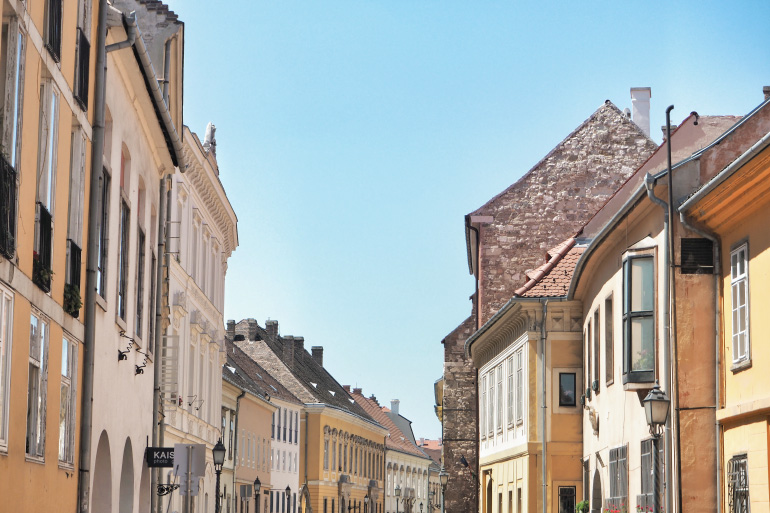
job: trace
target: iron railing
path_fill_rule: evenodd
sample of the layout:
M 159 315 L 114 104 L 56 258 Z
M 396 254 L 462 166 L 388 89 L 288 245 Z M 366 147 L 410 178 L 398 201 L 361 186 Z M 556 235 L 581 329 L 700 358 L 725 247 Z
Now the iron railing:
M 90 44 L 84 32 L 79 27 L 77 30 L 77 42 L 76 59 L 75 78 L 74 97 L 83 110 L 87 110 L 88 103 L 89 83 Z
M 61 50 L 62 20 L 62 0 L 47 0 L 46 21 L 46 37 L 45 46 L 56 62 L 60 62 Z
M 16 172 L 13 167 L 4 155 L 0 155 L 0 254 L 9 259 L 14 258 L 16 238 L 15 236 L 16 226 Z

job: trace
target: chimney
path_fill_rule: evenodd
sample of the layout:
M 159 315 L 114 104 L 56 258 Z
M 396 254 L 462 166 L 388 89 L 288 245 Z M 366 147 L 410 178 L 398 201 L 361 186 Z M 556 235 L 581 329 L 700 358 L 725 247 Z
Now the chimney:
M 392 399 L 394 400 L 391 400 L 391 410 L 394 414 L 399 415 L 399 408 L 400 400 L 396 399 Z
M 268 335 L 272 338 L 276 338 L 278 335 L 278 330 L 279 326 L 277 320 L 267 320 L 266 323 L 266 330 Z
M 295 358 L 299 358 L 302 353 L 303 351 L 304 353 L 304 337 L 299 337 L 299 336 L 294 338 L 294 356 Z
M 343 389 L 347 392 L 350 393 L 351 389 L 350 385 L 343 385 Z
M 312 346 L 311 351 L 312 357 L 313 359 L 319 366 L 323 367 L 323 347 L 321 346 Z
M 248 341 L 252 341 L 257 339 L 257 334 L 258 324 L 256 320 L 250 317 L 247 321 L 248 330 L 247 337 Z
M 425 441 L 424 437 L 421 437 L 419 440 L 419 446 L 425 446 Z
M 770 99 L 770 86 L 763 86 L 763 92 L 765 101 L 769 99 Z
M 664 142 L 667 138 L 667 129 L 666 125 L 662 125 L 661 127 L 662 135 Z M 676 129 L 677 129 L 678 125 L 672 124 L 671 125 L 671 133 L 673 134 Z
M 226 331 L 226 337 L 232 340 L 234 338 L 235 334 L 235 321 L 233 320 L 228 320 L 227 322 Z
M 632 119 L 642 130 L 649 138 L 650 135 L 650 109 L 651 87 L 634 87 L 630 89 L 632 104 Z
M 293 364 L 294 358 L 294 336 L 284 336 L 282 343 L 282 358 L 284 362 L 289 365 Z
M 362 388 L 353 388 L 353 389 L 352 393 L 355 394 L 362 395 Z

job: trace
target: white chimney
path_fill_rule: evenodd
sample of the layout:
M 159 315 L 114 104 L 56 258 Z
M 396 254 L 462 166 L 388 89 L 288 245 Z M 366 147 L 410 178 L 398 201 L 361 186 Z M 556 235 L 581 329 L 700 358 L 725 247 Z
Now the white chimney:
M 649 138 L 650 135 L 650 109 L 651 87 L 635 87 L 630 90 L 632 105 L 632 119 L 642 130 Z
M 399 414 L 399 408 L 400 400 L 396 399 L 392 399 L 394 400 L 391 400 L 391 412 L 392 412 L 397 415 Z

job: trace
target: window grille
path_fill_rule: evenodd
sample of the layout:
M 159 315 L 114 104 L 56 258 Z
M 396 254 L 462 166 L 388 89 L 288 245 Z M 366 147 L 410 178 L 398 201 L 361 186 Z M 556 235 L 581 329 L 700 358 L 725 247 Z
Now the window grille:
M 713 274 L 714 270 L 714 263 L 713 242 L 705 238 L 681 238 L 681 253 L 680 270 L 681 274 Z
M 52 216 L 42 203 L 37 202 L 37 241 L 36 250 L 33 256 L 33 282 L 46 292 L 50 291 L 51 278 L 52 272 Z
M 750 512 L 748 475 L 747 464 L 747 455 L 742 455 L 731 458 L 728 462 L 728 491 L 729 513 L 746 513 Z
M 49 52 L 56 62 L 60 62 L 61 50 L 62 18 L 62 0 L 47 0 L 46 19 L 46 40 L 45 45 Z
M 4 155 L 0 155 L 0 253 L 8 259 L 12 259 L 15 253 L 16 233 L 16 172 Z
M 611 509 L 620 509 L 624 505 L 628 505 L 628 475 L 627 452 L 627 446 L 622 446 L 609 450 L 609 496 L 606 501 L 613 506 L 615 506 Z
M 75 72 L 74 97 L 84 111 L 88 109 L 89 75 L 90 44 L 85 33 L 78 27 L 77 32 L 76 67 Z

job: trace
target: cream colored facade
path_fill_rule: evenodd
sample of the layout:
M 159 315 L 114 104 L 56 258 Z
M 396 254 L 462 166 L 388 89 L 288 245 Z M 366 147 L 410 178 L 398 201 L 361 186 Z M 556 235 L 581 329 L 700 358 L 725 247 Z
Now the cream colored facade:
M 57 13 L 50 2 L 23 2 L 19 0 L 1 1 L 2 33 L 0 40 L 0 97 L 1 105 L 0 146 L 2 150 L 0 214 L 0 448 L 0 509 L 39 511 L 76 509 L 84 329 L 82 308 L 64 298 L 83 289 L 85 278 L 85 241 L 92 111 L 88 92 L 93 90 L 92 80 L 75 76 L 76 60 L 93 76 L 94 53 L 86 49 L 78 59 L 78 35 L 86 42 L 94 39 L 95 12 L 87 1 L 69 2 L 66 9 Z M 58 33 L 47 31 L 48 26 L 58 28 Z
M 478 370 L 479 396 L 480 458 L 479 466 L 480 508 L 481 513 L 534 513 L 543 510 L 543 451 L 546 456 L 546 511 L 569 511 L 582 492 L 581 479 L 581 410 L 575 394 L 582 388 L 579 320 L 582 312 L 580 302 L 549 299 L 514 298 L 468 341 L 466 348 Z M 573 379 L 572 389 L 560 399 L 560 380 Z M 545 383 L 545 406 L 542 400 Z

